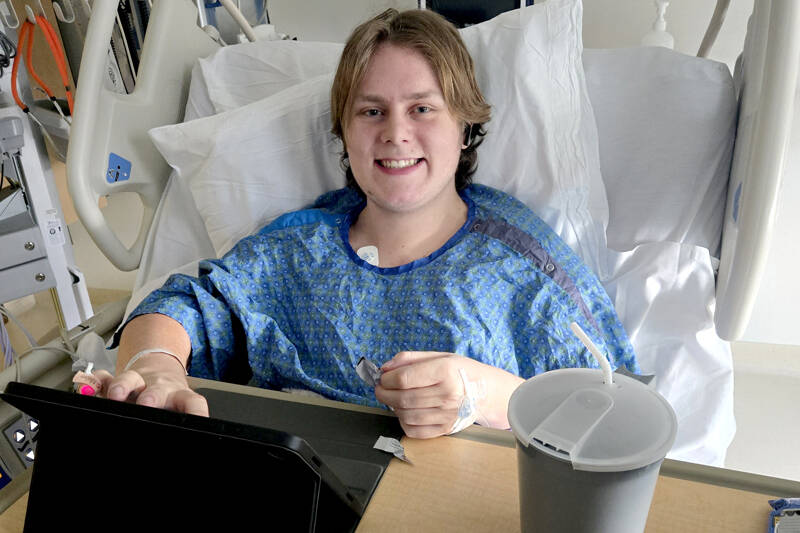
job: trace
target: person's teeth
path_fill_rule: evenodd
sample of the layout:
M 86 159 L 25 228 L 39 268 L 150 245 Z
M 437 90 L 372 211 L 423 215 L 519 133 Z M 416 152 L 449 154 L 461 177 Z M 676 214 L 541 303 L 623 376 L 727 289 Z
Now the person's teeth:
M 405 160 L 382 160 L 381 162 L 382 166 L 389 168 L 403 168 L 411 166 L 417 163 L 419 159 L 407 159 Z

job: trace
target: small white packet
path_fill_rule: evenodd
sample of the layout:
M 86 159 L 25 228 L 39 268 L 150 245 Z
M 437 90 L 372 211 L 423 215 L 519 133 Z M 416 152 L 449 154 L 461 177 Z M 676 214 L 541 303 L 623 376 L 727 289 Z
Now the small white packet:
M 396 458 L 413 465 L 412 461 L 405 455 L 403 446 L 397 439 L 380 436 L 373 447 L 380 450 L 393 454 Z
M 365 357 L 361 357 L 356 366 L 356 372 L 362 380 L 372 387 L 374 387 L 379 383 L 382 372 L 374 363 Z

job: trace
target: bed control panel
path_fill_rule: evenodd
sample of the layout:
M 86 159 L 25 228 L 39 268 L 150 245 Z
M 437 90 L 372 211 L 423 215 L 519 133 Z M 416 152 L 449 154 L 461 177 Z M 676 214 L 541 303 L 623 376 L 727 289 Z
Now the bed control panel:
M 32 465 L 35 458 L 36 448 L 38 438 L 39 424 L 37 420 L 26 415 L 22 415 L 11 424 L 4 429 L 4 434 L 15 451 L 26 469 Z

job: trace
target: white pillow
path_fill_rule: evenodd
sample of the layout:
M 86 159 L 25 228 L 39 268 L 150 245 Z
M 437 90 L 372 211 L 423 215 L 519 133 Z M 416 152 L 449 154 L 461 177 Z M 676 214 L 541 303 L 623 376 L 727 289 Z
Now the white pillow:
M 311 78 L 335 72 L 344 45 L 339 43 L 328 43 L 279 40 L 275 41 L 260 41 L 225 47 L 208 58 L 200 58 L 198 63 L 208 95 L 217 113 L 241 107 L 277 93 Z
M 213 116 L 150 131 L 156 146 L 182 179 L 187 182 L 218 254 L 226 252 L 234 243 L 283 212 L 302 207 L 326 191 L 343 185 L 344 179 L 339 163 L 340 144 L 331 136 L 328 98 L 331 78 L 323 75 L 295 85 L 298 79 L 326 69 L 315 57 L 327 57 L 334 72 L 339 44 L 264 42 L 225 48 L 201 66 L 214 108 L 230 110 Z M 509 192 L 530 206 L 574 248 L 591 269 L 601 272 L 600 250 L 605 249 L 605 227 L 608 215 L 604 188 L 599 171 L 598 141 L 581 62 L 581 2 L 577 0 L 557 0 L 506 13 L 485 23 L 462 30 L 462 36 L 476 61 L 478 81 L 493 109 L 493 119 L 487 126 L 490 132 L 479 151 L 479 167 L 474 180 Z M 273 81 L 252 84 L 263 76 Z M 289 87 L 273 95 L 272 91 L 277 87 Z M 273 53 L 277 44 L 281 54 Z
M 345 186 L 344 172 L 339 168 L 340 143 L 330 132 L 329 90 L 332 76 L 323 75 L 283 91 L 269 98 L 223 113 L 176 125 L 160 127 L 150 131 L 150 136 L 167 161 L 189 187 L 217 255 L 221 256 L 243 237 L 252 233 L 283 213 L 306 206 L 324 192 Z
M 608 220 L 608 202 L 600 170 L 597 132 L 582 65 L 582 1 L 565 0 L 557 2 L 550 1 L 500 15 L 490 21 L 461 30 L 461 35 L 475 62 L 477 80 L 487 100 L 492 106 L 492 119 L 487 126 L 489 133 L 480 147 L 475 181 L 510 193 L 530 207 L 562 237 L 597 274 L 604 275 L 602 251 L 606 249 L 605 230 Z
M 599 133 L 601 169 L 607 192 L 610 212 L 607 234 L 609 247 L 619 250 L 630 250 L 640 243 L 670 241 L 702 246 L 718 257 L 736 124 L 737 106 L 732 76 L 725 64 L 655 47 L 584 51 L 584 68 Z

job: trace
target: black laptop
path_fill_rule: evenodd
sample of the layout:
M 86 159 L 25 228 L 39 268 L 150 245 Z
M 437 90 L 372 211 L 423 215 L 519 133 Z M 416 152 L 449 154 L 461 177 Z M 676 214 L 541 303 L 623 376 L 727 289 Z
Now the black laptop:
M 85 523 L 87 527 L 108 531 L 210 531 L 220 526 L 225 531 L 353 531 L 392 456 L 371 447 L 380 435 L 399 439 L 403 431 L 394 417 L 207 389 L 197 390 L 208 399 L 211 419 L 12 382 L 0 397 L 40 422 L 24 531 L 54 531 Z

